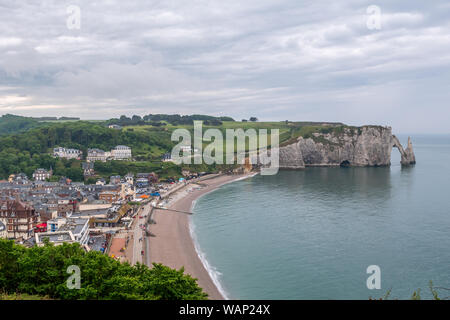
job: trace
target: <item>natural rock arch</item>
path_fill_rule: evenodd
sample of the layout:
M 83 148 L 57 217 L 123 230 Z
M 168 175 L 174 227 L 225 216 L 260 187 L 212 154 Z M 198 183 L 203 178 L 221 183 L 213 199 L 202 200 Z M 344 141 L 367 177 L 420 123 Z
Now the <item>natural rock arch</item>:
M 415 154 L 414 153 L 411 140 L 409 136 L 408 141 L 408 145 L 405 151 L 399 140 L 394 134 L 392 137 L 392 147 L 396 147 L 399 151 L 401 155 L 401 164 L 406 166 L 407 165 L 411 165 L 416 164 Z

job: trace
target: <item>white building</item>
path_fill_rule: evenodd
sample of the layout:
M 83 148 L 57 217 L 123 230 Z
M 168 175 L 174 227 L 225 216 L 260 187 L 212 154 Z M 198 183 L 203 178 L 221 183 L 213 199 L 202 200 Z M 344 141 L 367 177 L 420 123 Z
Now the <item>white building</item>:
M 36 234 L 36 241 L 37 245 L 42 239 L 47 236 L 51 242 L 77 242 L 83 245 L 88 244 L 89 234 L 89 219 L 81 218 L 58 218 L 47 221 L 47 232 L 45 233 Z
M 73 234 L 69 231 L 60 231 L 56 232 L 49 232 L 35 233 L 35 241 L 37 246 L 44 246 L 45 244 L 45 239 L 48 239 L 49 242 L 54 244 L 55 245 L 60 245 L 64 243 L 72 243 L 76 242 Z
M 36 181 L 46 181 L 46 180 L 51 178 L 52 174 L 52 170 L 49 171 L 45 169 L 39 168 L 40 169 L 36 169 L 33 174 L 33 179 Z
M 180 149 L 182 152 L 191 153 L 193 152 L 196 153 L 198 152 L 198 149 L 197 148 L 193 148 L 190 146 L 181 146 Z
M 86 160 L 89 161 L 101 161 L 105 162 L 107 159 L 111 157 L 111 153 L 110 152 L 106 152 L 103 150 L 95 148 L 91 149 L 88 149 L 88 152 Z
M 115 160 L 124 160 L 131 159 L 132 157 L 132 155 L 131 148 L 127 146 L 122 145 L 118 145 L 112 150 L 111 151 L 111 155 L 114 161 Z
M 70 159 L 81 159 L 82 155 L 82 151 L 81 151 L 77 149 L 68 149 L 61 147 L 57 147 L 53 149 L 53 155 L 54 157 Z

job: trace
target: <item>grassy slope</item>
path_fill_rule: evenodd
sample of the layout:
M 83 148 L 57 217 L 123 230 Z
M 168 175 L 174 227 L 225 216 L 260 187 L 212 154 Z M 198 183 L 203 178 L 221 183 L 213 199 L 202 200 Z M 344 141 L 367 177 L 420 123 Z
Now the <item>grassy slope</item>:
M 306 136 L 312 132 L 317 132 L 325 127 L 338 127 L 344 125 L 340 123 L 330 123 L 300 122 L 292 122 L 286 123 L 285 121 L 279 122 L 232 122 L 226 121 L 220 126 L 203 126 L 203 131 L 212 128 L 219 129 L 225 138 L 226 129 L 244 129 L 242 130 L 255 129 L 257 133 L 261 129 L 268 129 L 268 144 L 271 145 L 270 136 L 270 130 L 275 129 L 279 129 L 279 141 L 280 145 L 285 145 L 293 142 L 300 136 Z M 186 129 L 191 132 L 192 137 L 193 135 L 193 125 L 185 125 L 175 126 L 168 124 L 164 127 L 167 131 L 172 132 L 177 129 Z M 142 126 L 128 126 L 121 130 L 129 130 L 131 129 L 137 132 L 144 130 L 150 130 L 155 128 L 150 125 L 146 125 Z M 211 142 L 204 141 L 203 145 L 206 146 Z M 248 143 L 246 143 L 246 151 L 249 151 Z M 224 145 L 224 150 L 226 149 Z

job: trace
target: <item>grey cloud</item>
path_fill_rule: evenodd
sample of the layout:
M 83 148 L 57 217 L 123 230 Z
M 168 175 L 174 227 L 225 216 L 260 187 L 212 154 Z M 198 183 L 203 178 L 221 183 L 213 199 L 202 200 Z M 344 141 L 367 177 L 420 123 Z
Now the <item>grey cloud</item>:
M 80 115 L 85 118 L 102 118 L 135 113 L 160 112 L 226 114 L 239 118 L 255 115 L 265 120 L 317 120 L 340 121 L 352 124 L 378 123 L 391 125 L 399 131 L 416 131 L 421 122 L 420 131 L 448 132 L 443 113 L 448 117 L 450 48 L 450 7 L 446 1 L 376 1 L 382 12 L 382 30 L 367 30 L 366 8 L 374 2 L 357 0 L 333 1 L 260 0 L 242 1 L 171 0 L 165 1 L 58 1 L 54 0 L 13 2 L 0 0 L 0 113 L 14 113 L 28 115 Z M 66 24 L 68 5 L 79 5 L 81 9 L 81 30 L 68 30 Z

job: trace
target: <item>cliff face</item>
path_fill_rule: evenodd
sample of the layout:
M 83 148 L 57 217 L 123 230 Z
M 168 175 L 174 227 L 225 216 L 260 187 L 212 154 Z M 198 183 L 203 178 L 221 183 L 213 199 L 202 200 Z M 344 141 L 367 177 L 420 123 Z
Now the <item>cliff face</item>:
M 339 130 L 331 130 L 327 133 L 313 133 L 307 138 L 302 137 L 298 138 L 297 142 L 288 146 L 280 147 L 280 168 L 285 169 L 300 169 L 309 166 L 390 166 L 392 148 L 397 146 L 402 156 L 402 165 L 409 165 L 415 163 L 415 158 L 410 139 L 408 144 L 408 148 L 404 150 L 397 138 L 392 135 L 392 129 L 388 127 L 368 126 L 357 128 L 343 127 Z

